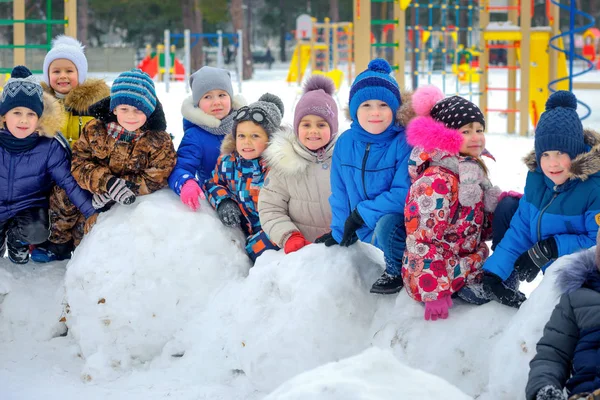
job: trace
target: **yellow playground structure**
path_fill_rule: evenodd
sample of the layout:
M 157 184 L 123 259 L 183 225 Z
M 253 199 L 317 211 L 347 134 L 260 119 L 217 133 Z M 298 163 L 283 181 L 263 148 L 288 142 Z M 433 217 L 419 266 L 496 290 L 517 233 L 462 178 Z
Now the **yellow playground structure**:
M 348 83 L 352 82 L 353 50 L 353 24 L 348 22 L 330 23 L 330 18 L 325 18 L 324 23 L 319 23 L 312 17 L 311 33 L 307 38 L 297 39 L 297 43 L 293 53 L 286 81 L 290 83 L 295 82 L 301 84 L 306 70 L 309 65 L 312 73 L 319 71 L 325 73 L 331 72 L 330 77 L 337 79 L 336 88 L 339 88 L 343 79 L 343 73 L 339 68 L 342 63 L 346 63 Z
M 566 54 L 550 46 L 550 42 L 560 49 L 564 49 L 559 29 L 560 7 L 549 3 L 547 9 L 548 26 L 532 27 L 533 0 L 508 0 L 502 5 L 492 5 L 489 0 L 454 0 L 439 4 L 421 0 L 356 0 L 354 6 L 354 51 L 356 55 L 355 71 L 364 70 L 375 52 L 390 60 L 397 80 L 401 86 L 420 86 L 420 78 L 430 84 L 435 77 L 446 94 L 456 94 L 468 97 L 479 97 L 479 106 L 486 115 L 497 112 L 507 115 L 507 132 L 525 135 L 530 131 L 530 122 L 535 128 L 549 95 L 549 85 L 554 90 L 569 90 L 569 81 L 556 78 L 568 76 Z M 494 108 L 488 106 L 488 98 L 491 92 L 505 92 L 506 106 Z M 389 32 L 391 27 L 392 41 L 373 42 L 372 38 L 380 32 Z M 600 89 L 600 84 L 574 82 L 571 86 L 575 89 Z M 503 16 L 507 19 L 502 22 L 490 22 L 492 13 Z M 501 79 L 498 70 L 507 72 L 507 80 Z M 458 46 L 458 39 L 462 35 L 468 42 Z M 505 82 L 501 85 L 490 80 L 491 71 L 496 82 Z M 380 11 L 380 18 L 373 18 L 376 11 Z M 498 54 L 503 54 L 504 60 L 498 61 Z M 407 21 L 412 21 L 413 25 L 407 25 Z M 371 57 L 360 57 L 366 53 Z

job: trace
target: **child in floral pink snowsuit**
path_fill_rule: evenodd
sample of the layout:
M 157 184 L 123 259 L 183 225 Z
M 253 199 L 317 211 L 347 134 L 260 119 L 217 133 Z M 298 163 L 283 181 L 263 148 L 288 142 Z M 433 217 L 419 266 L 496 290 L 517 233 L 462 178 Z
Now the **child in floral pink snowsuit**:
M 405 288 L 413 299 L 425 303 L 425 319 L 447 318 L 449 309 L 452 305 L 451 296 L 465 286 L 480 281 L 482 264 L 488 256 L 489 250 L 485 241 L 491 239 L 491 226 L 492 214 L 498 202 L 500 189 L 493 187 L 487 176 L 487 170 L 481 156 L 486 155 L 484 130 L 485 122 L 483 115 L 477 106 L 466 99 L 456 96 L 445 98 L 440 90 L 434 87 L 424 87 L 417 90 L 413 96 L 413 105 L 418 116 L 407 126 L 407 142 L 414 147 L 409 162 L 409 172 L 412 182 L 405 208 L 405 220 L 407 236 L 402 272 Z

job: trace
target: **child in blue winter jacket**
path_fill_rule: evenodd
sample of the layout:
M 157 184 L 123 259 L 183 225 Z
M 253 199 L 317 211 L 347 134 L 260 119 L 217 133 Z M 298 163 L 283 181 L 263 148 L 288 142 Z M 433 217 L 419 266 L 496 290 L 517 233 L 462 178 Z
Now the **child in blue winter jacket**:
M 29 261 L 29 245 L 43 243 L 49 236 L 48 198 L 54 183 L 65 190 L 69 198 L 82 212 L 86 218 L 86 230 L 92 225 L 96 215 L 92 203 L 90 194 L 79 187 L 70 172 L 69 146 L 55 137 L 63 125 L 65 118 L 61 105 L 48 95 L 44 95 L 42 86 L 36 82 L 30 71 L 25 66 L 18 66 L 13 69 L 11 77 L 5 85 L 0 102 L 0 113 L 2 124 L 0 131 L 0 258 L 8 246 L 8 257 L 14 263 L 23 264 Z
M 222 154 L 218 159 L 211 178 L 204 183 L 204 190 L 211 205 L 216 210 L 222 223 L 227 226 L 241 228 L 246 236 L 246 251 L 253 263 L 266 249 L 280 249 L 268 237 L 261 226 L 258 209 L 258 198 L 267 174 L 267 164 L 262 155 L 274 133 L 279 130 L 284 110 L 283 103 L 279 97 L 266 92 L 258 101 L 238 110 L 234 118 L 233 133 L 226 136 L 221 149 Z
M 593 132 L 584 130 L 576 112 L 577 100 L 571 92 L 560 91 L 551 95 L 546 104 L 546 110 L 541 116 L 535 133 L 535 151 L 524 159 L 530 171 L 527 176 L 524 195 L 505 235 L 483 267 L 484 271 L 483 286 L 493 299 L 509 306 L 518 307 L 526 299 L 523 294 L 506 286 L 506 280 L 514 269 L 521 280 L 533 281 L 540 271 L 544 271 L 556 258 L 594 246 L 600 220 L 600 154 L 597 146 L 600 142 L 600 136 Z
M 371 288 L 371 293 L 390 294 L 399 292 L 404 284 L 401 276 L 402 260 L 406 237 L 403 212 L 410 184 L 408 172 L 408 161 L 411 150 L 406 140 L 404 127 L 411 116 L 410 95 L 401 95 L 398 84 L 390 75 L 391 67 L 384 59 L 375 59 L 369 63 L 368 68 L 357 76 L 350 90 L 349 109 L 352 122 L 350 129 L 344 132 L 337 141 L 332 160 L 330 205 L 332 210 L 331 232 L 314 241 L 329 246 L 336 244 L 347 247 L 359 240 L 373 244 L 383 250 L 387 269 Z
M 168 179 L 168 183 L 172 190 L 180 196 L 182 202 L 195 211 L 200 207 L 198 198 L 204 198 L 201 188 L 205 180 L 209 179 L 220 154 L 220 147 L 226 135 L 231 133 L 233 129 L 235 111 L 246 104 L 244 99 L 239 95 L 234 97 L 230 74 L 228 70 L 205 66 L 190 76 L 190 84 L 192 91 L 192 95 L 184 100 L 181 109 L 183 117 L 184 136 L 177 150 L 177 163 Z

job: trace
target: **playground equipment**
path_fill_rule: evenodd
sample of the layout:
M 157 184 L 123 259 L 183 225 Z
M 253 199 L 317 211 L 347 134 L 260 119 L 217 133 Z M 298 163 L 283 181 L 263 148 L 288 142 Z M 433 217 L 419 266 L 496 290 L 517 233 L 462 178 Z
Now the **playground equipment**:
M 74 0 L 64 0 L 64 19 L 52 19 L 52 0 L 46 0 L 46 19 L 25 19 L 25 0 L 2 0 L 2 2 L 13 2 L 13 19 L 6 19 L 0 20 L 0 25 L 13 25 L 13 44 L 0 44 L 0 49 L 9 49 L 13 50 L 13 65 L 26 65 L 26 58 L 25 53 L 26 49 L 43 49 L 50 50 L 52 37 L 52 25 L 65 25 L 65 35 L 77 38 L 77 2 Z M 26 24 L 39 24 L 46 25 L 46 44 L 26 44 L 25 35 Z M 0 68 L 0 73 L 10 72 L 13 68 Z M 33 70 L 34 73 L 40 73 L 43 71 Z
M 347 72 L 348 84 L 352 82 L 353 46 L 353 24 L 348 22 L 330 23 L 330 18 L 325 18 L 324 23 L 317 23 L 315 19 L 305 15 L 299 17 L 297 26 L 296 35 L 297 43 L 293 53 L 286 81 L 301 83 L 307 66 L 311 64 L 311 71 L 321 71 L 325 72 L 339 70 L 340 63 L 345 62 L 347 66 Z M 305 19 L 309 18 L 310 22 Z
M 587 30 L 583 35 L 583 43 L 582 55 L 589 60 L 593 62 L 600 57 L 598 54 L 600 51 L 600 29 L 594 27 Z
M 202 40 L 207 38 L 211 42 L 217 45 L 217 58 L 216 66 L 219 68 L 224 68 L 223 49 L 223 39 L 226 39 L 237 48 L 236 64 L 236 68 L 238 80 L 238 90 L 242 92 L 242 85 L 243 51 L 241 44 L 243 41 L 242 30 L 238 30 L 236 34 L 225 34 L 220 30 L 215 33 L 191 33 L 189 29 L 185 29 L 183 34 L 171 34 L 169 29 L 164 31 L 164 45 L 162 45 L 163 52 L 159 54 L 156 65 L 147 61 L 148 68 L 156 69 L 159 77 L 164 81 L 166 92 L 169 92 L 169 84 L 172 76 L 174 80 L 182 80 L 186 82 L 189 80 L 191 66 L 191 48 L 197 45 L 203 46 Z M 183 38 L 184 58 L 183 63 L 175 58 L 175 44 Z M 164 52 L 165 47 L 172 50 L 168 52 Z M 186 94 L 189 90 L 189 85 L 185 85 L 186 89 Z M 171 46 L 171 39 L 175 40 L 173 46 Z M 172 68 L 165 68 L 164 65 L 170 65 Z M 193 43 L 190 39 L 194 39 Z
M 525 135 L 529 130 L 531 120 L 536 125 L 550 90 L 592 88 L 600 90 L 600 84 L 572 82 L 573 77 L 580 75 L 573 73 L 572 60 L 584 58 L 575 54 L 573 34 L 588 29 L 590 25 L 574 29 L 574 15 L 584 15 L 574 7 L 574 0 L 569 7 L 548 0 L 547 11 L 549 26 L 532 28 L 531 23 L 534 0 L 509 0 L 506 6 L 491 6 L 489 0 L 454 0 L 439 4 L 406 0 L 356 0 L 354 6 L 355 54 L 372 54 L 372 48 L 391 48 L 393 52 L 391 57 L 396 78 L 401 86 L 405 86 L 408 77 L 414 89 L 424 82 L 441 85 L 443 93 L 460 95 L 471 98 L 479 95 L 479 105 L 486 115 L 493 112 L 499 112 L 507 115 L 507 132 L 516 133 L 516 120 L 519 115 L 519 133 Z M 389 25 L 393 26 L 393 42 L 369 43 L 370 34 L 382 26 L 389 32 Z M 371 19 L 371 3 L 393 3 L 393 20 L 383 11 L 381 19 Z M 572 25 L 570 31 L 560 34 L 558 25 L 560 8 L 567 9 L 571 12 Z M 506 92 L 507 106 L 500 108 L 488 108 L 488 96 L 490 92 Z M 490 72 L 494 70 L 505 70 L 508 74 L 508 86 L 490 85 Z M 507 13 L 506 23 L 490 23 L 490 13 Z M 366 69 L 369 57 L 356 57 L 356 70 Z M 464 43 L 454 49 L 447 45 L 455 35 L 462 36 Z M 506 56 L 506 62 L 500 57 L 490 63 L 490 54 L 501 52 L 501 56 Z M 568 51 L 563 48 L 562 39 L 565 35 L 570 37 Z M 407 25 L 407 12 L 413 25 Z M 516 81 L 520 70 L 520 84 Z M 517 92 L 521 97 L 517 103 Z M 479 24 L 475 23 L 478 16 Z
M 148 74 L 153 80 L 156 76 L 158 81 L 162 81 L 165 70 L 165 62 L 164 45 L 162 44 L 158 44 L 154 52 L 149 44 L 146 47 L 146 55 L 138 65 L 137 67 Z M 179 81 L 183 81 L 185 77 L 185 69 L 182 63 L 175 55 L 175 45 L 171 45 L 170 54 L 171 65 L 170 68 L 170 76 Z

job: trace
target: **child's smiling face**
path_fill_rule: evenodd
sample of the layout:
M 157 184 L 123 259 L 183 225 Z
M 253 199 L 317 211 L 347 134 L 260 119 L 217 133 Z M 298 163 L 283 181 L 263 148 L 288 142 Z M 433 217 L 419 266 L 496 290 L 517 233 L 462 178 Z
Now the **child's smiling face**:
M 230 113 L 231 109 L 231 97 L 225 91 L 216 89 L 217 90 L 211 90 L 205 93 L 200 100 L 198 106 L 205 113 L 213 116 L 220 120 L 226 117 Z
M 238 124 L 236 130 L 236 150 L 243 158 L 248 160 L 255 159 L 261 156 L 268 144 L 269 139 L 267 134 L 261 126 L 251 121 L 243 121 Z
M 485 141 L 484 128 L 482 124 L 478 122 L 474 122 L 463 126 L 464 127 L 459 128 L 459 132 L 463 135 L 464 140 L 461 146 L 460 150 L 460 154 L 475 157 L 479 157 L 485 148 Z
M 357 118 L 361 127 L 368 132 L 374 135 L 382 134 L 391 124 L 393 120 L 393 113 L 388 104 L 379 100 L 367 100 L 359 105 L 357 112 Z
M 78 85 L 78 72 L 74 63 L 67 59 L 56 59 L 50 64 L 48 73 L 50 82 L 50 85 L 54 91 L 65 95 Z
M 540 166 L 544 174 L 549 178 L 550 178 L 555 185 L 560 185 L 564 183 L 569 179 L 569 175 L 571 164 L 571 159 L 568 154 L 560 151 L 546 151 L 541 154 L 540 159 Z
M 328 123 L 322 117 L 315 115 L 306 115 L 301 120 L 298 129 L 298 136 L 301 143 L 310 150 L 315 151 L 327 145 L 331 139 L 331 131 Z
M 142 111 L 135 107 L 129 105 L 121 104 L 116 107 L 113 111 L 117 118 L 118 123 L 124 128 L 130 132 L 134 132 L 143 126 L 147 120 L 146 115 Z
M 3 122 L 5 123 L 8 130 L 14 137 L 21 139 L 25 138 L 32 134 L 37 129 L 37 125 L 39 118 L 34 111 L 26 107 L 15 107 L 7 112 L 6 115 L 2 117 Z

